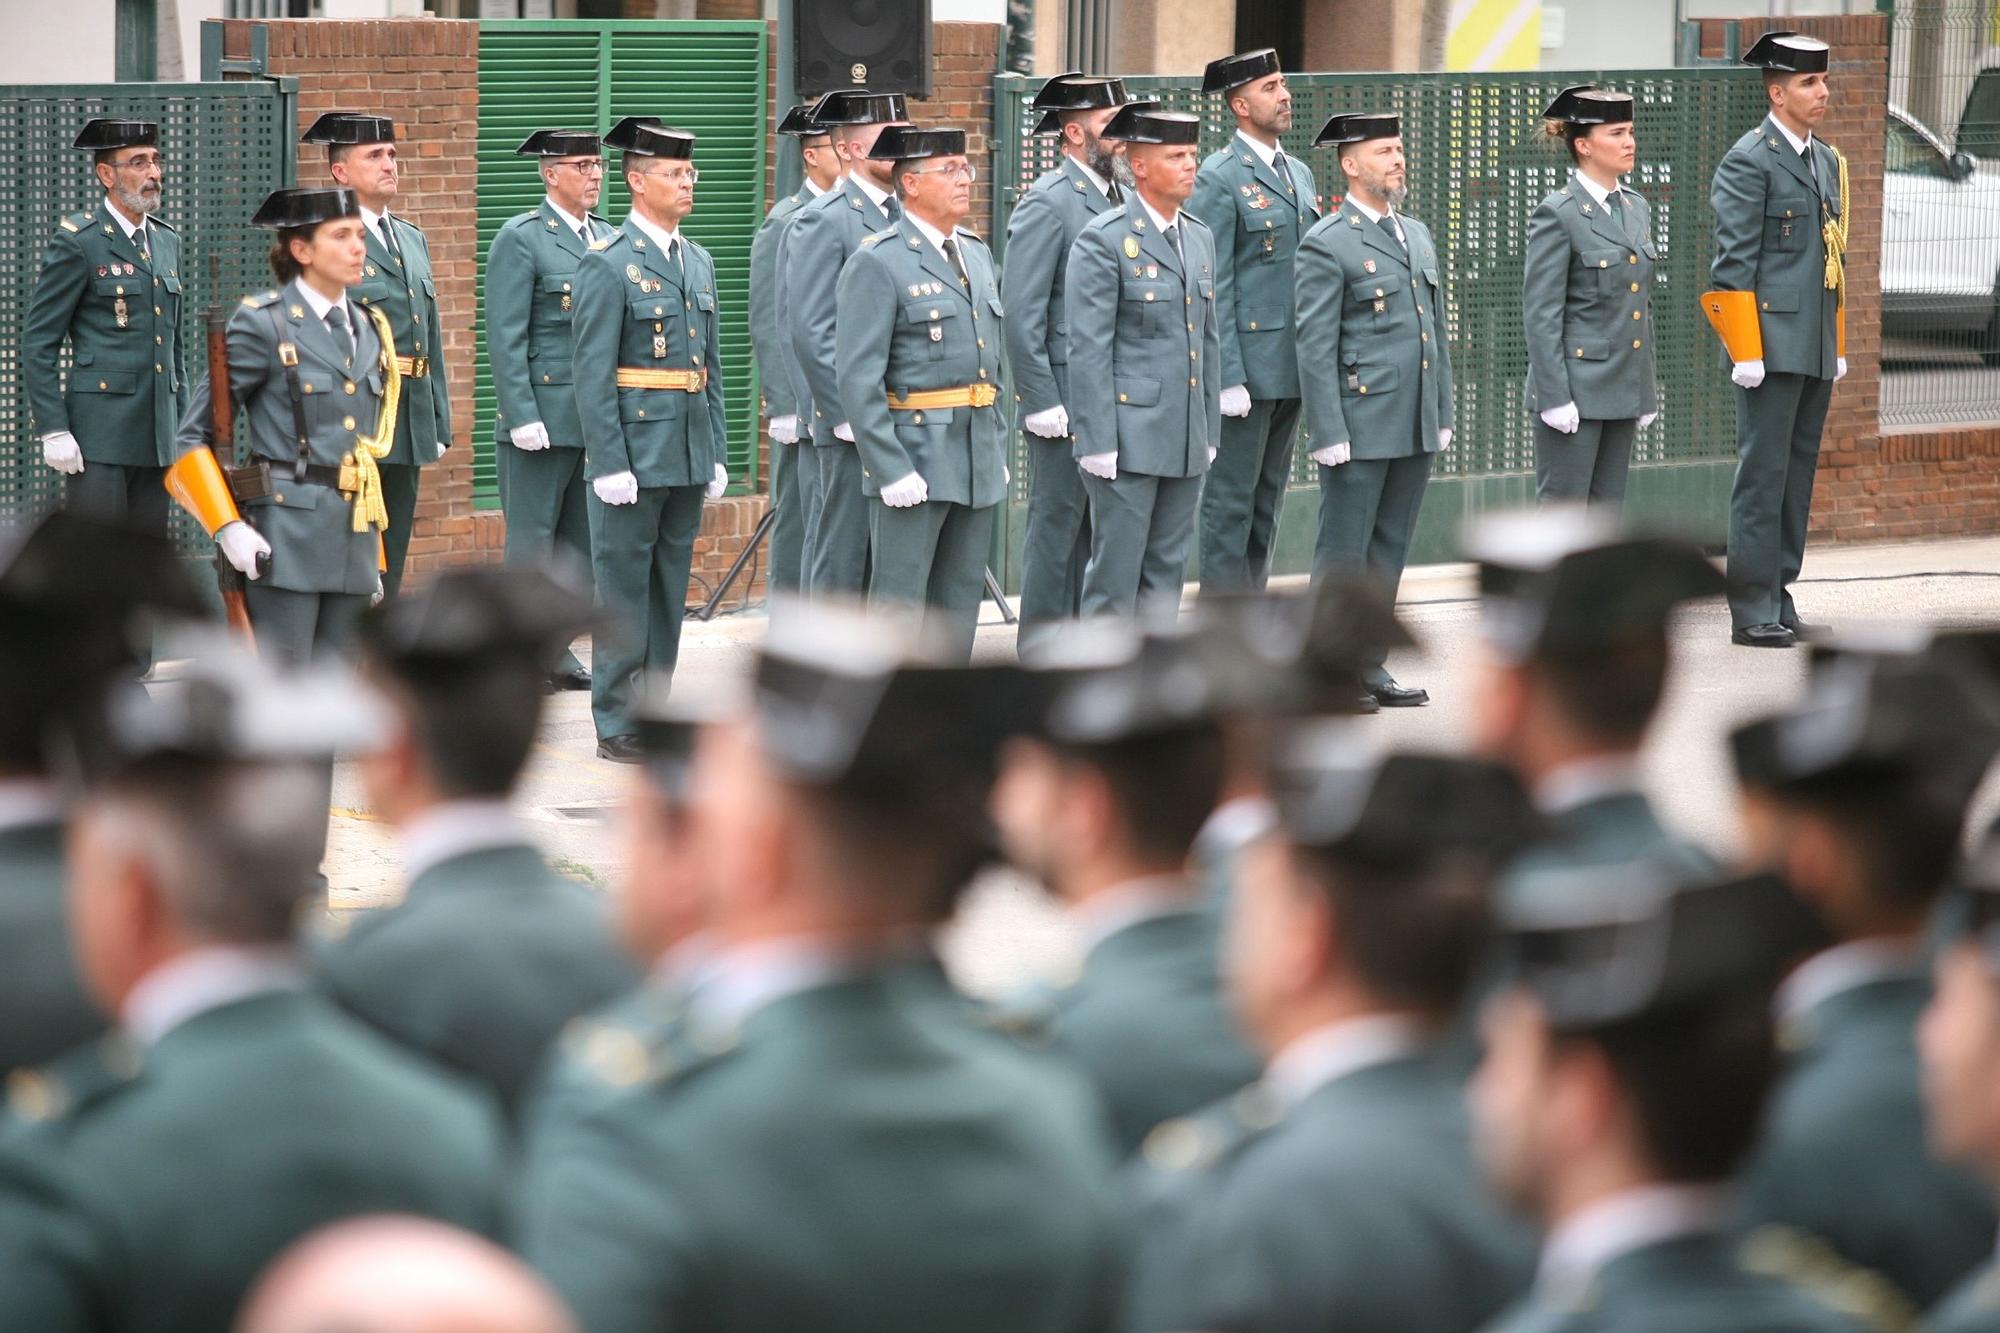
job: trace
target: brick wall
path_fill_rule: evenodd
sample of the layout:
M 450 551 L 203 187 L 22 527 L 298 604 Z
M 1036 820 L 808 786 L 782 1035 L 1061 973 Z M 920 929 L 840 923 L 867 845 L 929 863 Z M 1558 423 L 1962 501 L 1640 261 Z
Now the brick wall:
M 990 227 L 992 166 L 989 136 L 992 123 L 992 86 L 1004 30 L 999 24 L 939 22 L 933 24 L 933 82 L 931 98 L 910 101 L 910 118 L 924 126 L 965 129 L 969 158 L 980 171 L 972 192 L 972 212 L 965 225 L 982 235 Z
M 1883 191 L 1884 107 L 1888 99 L 1889 21 L 1879 14 L 1784 20 L 1787 26 L 1830 43 L 1832 103 L 1821 135 L 1847 157 L 1850 168 L 1847 340 L 1848 376 L 1836 385 L 1824 437 L 1814 497 L 1811 535 L 1814 540 L 1907 540 L 1933 536 L 2000 532 L 2000 480 L 1993 465 L 2000 456 L 2000 422 L 1989 426 L 1882 430 L 1880 424 L 1879 277 Z M 1722 54 L 1723 20 L 1703 23 L 1703 54 Z M 1743 47 L 1775 22 L 1761 19 L 1740 20 Z

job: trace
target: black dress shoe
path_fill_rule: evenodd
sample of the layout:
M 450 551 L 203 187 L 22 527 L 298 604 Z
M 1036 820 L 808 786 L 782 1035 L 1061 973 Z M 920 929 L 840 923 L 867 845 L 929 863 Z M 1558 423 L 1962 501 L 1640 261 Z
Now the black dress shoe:
M 1401 686 L 1391 678 L 1385 678 L 1382 683 L 1368 685 L 1369 693 L 1380 706 L 1386 708 L 1424 706 L 1430 701 L 1427 691 L 1421 688 Z
M 1789 648 L 1795 646 L 1796 640 L 1793 631 L 1780 624 L 1768 623 L 1734 628 L 1731 637 L 1732 643 L 1743 646 L 1767 648 Z
M 612 736 L 599 741 L 596 752 L 598 757 L 619 763 L 636 764 L 643 761 L 644 754 L 637 735 L 625 734 Z
M 1373 695 L 1364 691 L 1357 700 L 1354 711 L 1358 715 L 1370 715 L 1380 713 L 1381 706 Z
M 1823 638 L 1830 633 L 1826 625 L 1816 622 L 1809 622 L 1795 616 L 1790 619 L 1781 619 L 1780 623 L 1782 627 L 1790 631 L 1798 641 L 1808 642 Z
M 592 679 L 588 670 L 581 667 L 566 671 L 556 671 L 549 673 L 546 681 L 551 692 L 590 690 Z

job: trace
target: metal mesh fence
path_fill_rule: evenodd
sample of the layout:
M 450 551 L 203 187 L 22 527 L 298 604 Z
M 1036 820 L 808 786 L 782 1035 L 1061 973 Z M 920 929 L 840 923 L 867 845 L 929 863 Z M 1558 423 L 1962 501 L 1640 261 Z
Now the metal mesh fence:
M 1883 329 L 1881 415 L 1884 426 L 2000 421 L 2000 13 L 1989 1 L 1943 0 L 1935 3 L 1897 8 L 1891 24 L 1890 101 L 1886 128 L 1881 276 Z

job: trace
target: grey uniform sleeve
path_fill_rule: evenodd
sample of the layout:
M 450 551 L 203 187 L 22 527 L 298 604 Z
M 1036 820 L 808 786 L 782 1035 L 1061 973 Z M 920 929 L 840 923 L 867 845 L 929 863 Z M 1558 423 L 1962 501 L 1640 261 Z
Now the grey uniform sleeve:
M 1564 327 L 1571 249 L 1566 228 L 1553 201 L 1544 201 L 1535 211 L 1529 224 L 1523 278 L 1523 325 L 1529 361 L 1530 383 L 1536 410 L 1547 410 L 1575 402 L 1563 353 Z
M 1021 410 L 1026 415 L 1063 405 L 1048 354 L 1051 290 L 1067 256 L 1062 245 L 1062 223 L 1047 190 L 1031 190 L 1023 196 L 1008 220 L 1007 262 L 1001 277 L 1002 300 L 1007 312 L 1005 340 Z

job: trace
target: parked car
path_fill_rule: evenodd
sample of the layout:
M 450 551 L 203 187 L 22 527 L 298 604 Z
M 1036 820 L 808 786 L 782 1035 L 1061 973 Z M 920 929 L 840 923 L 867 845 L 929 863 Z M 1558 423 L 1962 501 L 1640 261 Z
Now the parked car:
M 2000 367 L 2000 163 L 1984 163 L 1967 151 L 1948 149 L 1940 137 L 1896 105 L 1890 104 L 1885 161 L 1881 284 L 1883 332 L 1919 337 L 1973 338 L 1985 364 Z

